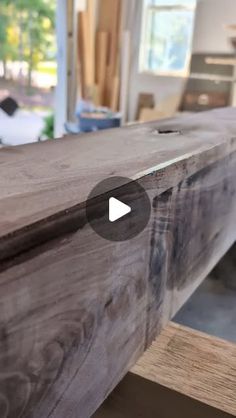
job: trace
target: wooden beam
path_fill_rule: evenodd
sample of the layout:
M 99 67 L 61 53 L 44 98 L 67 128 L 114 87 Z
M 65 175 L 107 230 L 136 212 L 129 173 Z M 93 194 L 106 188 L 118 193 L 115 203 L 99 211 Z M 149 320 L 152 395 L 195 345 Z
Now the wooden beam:
M 226 412 L 235 416 L 236 414 L 235 392 L 236 386 L 236 344 L 176 324 L 172 323 L 162 333 L 159 339 L 157 338 L 151 347 L 133 369 L 134 373 L 149 379 L 160 384 L 211 406 L 222 411 Z M 151 363 L 154 365 L 152 370 Z
M 231 343 L 176 324 L 170 323 L 163 331 L 134 367 L 95 414 L 93 418 L 135 418 L 170 417 L 174 416 L 184 418 L 205 416 L 215 418 L 223 418 L 236 416 L 235 392 L 236 376 L 236 344 Z
M 109 37 L 109 33 L 107 32 L 102 32 L 98 31 L 97 34 L 96 55 L 96 81 L 98 85 L 98 97 L 99 105 L 102 106 L 104 102 L 104 98 L 106 83 L 106 73 L 107 65 L 108 53 Z
M 34 418 L 44 417 L 59 418 L 71 416 L 85 418 L 90 416 L 147 348 L 162 328 L 210 271 L 235 240 L 236 190 L 236 109 L 225 109 L 202 114 L 92 134 L 19 147 L 3 148 L 0 153 L 0 308 L 1 327 L 0 331 L 0 400 L 11 418 L 33 413 Z M 107 241 L 96 235 L 87 222 L 85 214 L 85 201 L 93 186 L 100 180 L 115 175 L 136 179 L 146 190 L 152 205 L 151 217 L 145 230 L 132 240 L 120 243 Z

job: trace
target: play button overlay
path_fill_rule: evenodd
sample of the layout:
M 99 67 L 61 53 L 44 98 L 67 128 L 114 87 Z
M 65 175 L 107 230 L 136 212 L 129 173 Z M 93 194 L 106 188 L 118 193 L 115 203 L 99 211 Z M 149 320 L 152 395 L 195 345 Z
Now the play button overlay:
M 97 184 L 88 196 L 86 204 L 86 217 L 92 229 L 101 237 L 111 241 L 123 241 L 131 239 L 138 235 L 145 229 L 150 217 L 151 207 L 149 198 L 144 188 L 136 181 L 123 177 L 109 177 Z
M 127 214 L 131 212 L 131 207 L 125 204 L 119 200 L 113 197 L 112 196 L 109 200 L 109 220 L 110 222 L 114 222 L 121 218 Z

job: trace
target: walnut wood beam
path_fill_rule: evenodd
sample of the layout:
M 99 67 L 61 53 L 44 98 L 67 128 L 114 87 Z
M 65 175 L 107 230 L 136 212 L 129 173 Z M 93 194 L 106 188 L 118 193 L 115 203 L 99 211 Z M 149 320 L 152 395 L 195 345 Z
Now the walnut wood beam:
M 225 109 L 155 123 L 140 125 L 99 133 L 13 148 L 3 148 L 0 152 L 0 381 L 0 415 L 4 418 L 85 418 L 91 415 L 143 353 L 166 323 L 175 313 L 233 243 L 236 237 L 235 223 L 236 209 L 236 109 Z M 148 193 L 152 206 L 151 217 L 145 230 L 132 240 L 119 243 L 106 241 L 95 234 L 86 221 L 85 201 L 90 191 L 97 182 L 111 175 L 120 175 L 138 180 Z
M 92 418 L 151 418 L 156 417 L 163 418 L 167 417 L 196 418 L 203 416 L 210 418 L 224 418 L 236 416 L 235 392 L 236 388 L 236 344 L 172 323 L 169 324 L 162 332 L 127 375 L 95 414 Z

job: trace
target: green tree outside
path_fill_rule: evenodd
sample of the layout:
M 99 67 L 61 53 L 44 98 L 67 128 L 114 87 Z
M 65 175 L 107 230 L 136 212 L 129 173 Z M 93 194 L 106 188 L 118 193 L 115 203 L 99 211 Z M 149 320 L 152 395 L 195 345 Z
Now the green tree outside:
M 7 61 L 12 61 L 16 60 L 20 62 L 27 62 L 28 66 L 28 87 L 30 88 L 32 84 L 32 72 L 42 60 L 50 60 L 53 56 L 55 35 L 54 37 L 55 25 L 54 19 L 55 13 L 55 2 L 51 0 L 15 0 L 14 2 L 7 0 L 1 0 L 0 13 L 0 59 L 3 63 L 4 69 Z

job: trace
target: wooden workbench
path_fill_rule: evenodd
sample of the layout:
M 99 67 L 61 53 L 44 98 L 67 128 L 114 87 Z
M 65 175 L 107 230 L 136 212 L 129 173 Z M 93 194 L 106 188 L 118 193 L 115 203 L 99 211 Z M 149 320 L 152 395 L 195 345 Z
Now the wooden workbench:
M 166 324 L 235 241 L 236 191 L 236 109 L 223 109 L 155 123 L 137 125 L 115 130 L 18 147 L 0 149 L 0 410 L 2 418 L 85 418 L 90 417 L 127 372 L 133 366 Z M 93 186 L 100 180 L 115 175 L 137 180 L 146 190 L 152 206 L 151 216 L 146 229 L 132 240 L 123 242 L 110 242 L 96 235 L 87 222 L 85 214 L 85 201 Z

